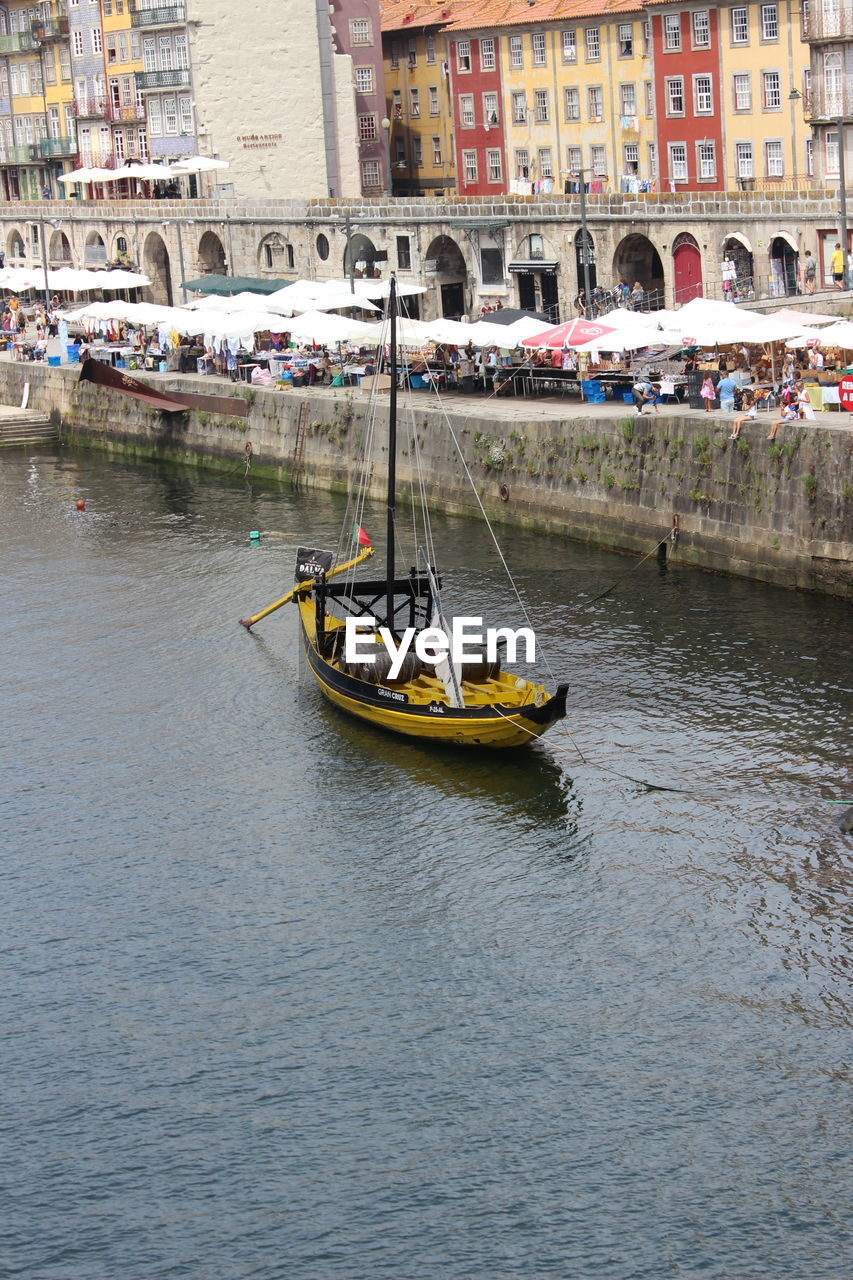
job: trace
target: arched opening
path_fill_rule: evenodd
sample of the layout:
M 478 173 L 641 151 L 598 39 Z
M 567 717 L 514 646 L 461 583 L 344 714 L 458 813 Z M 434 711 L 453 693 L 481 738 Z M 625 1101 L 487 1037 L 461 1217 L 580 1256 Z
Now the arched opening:
M 49 262 L 51 266 L 66 266 L 72 263 L 72 254 L 70 241 L 65 233 L 60 230 L 55 230 L 51 236 L 48 249 L 49 255 Z
M 695 298 L 703 296 L 703 285 L 701 255 L 698 243 L 693 236 L 687 233 L 681 233 L 675 239 L 672 246 L 673 272 L 673 294 L 676 305 L 683 305 Z
M 295 268 L 295 256 L 293 246 L 278 233 L 271 233 L 263 238 L 258 249 L 258 265 L 260 270 L 277 273 Z
M 198 248 L 198 269 L 200 274 L 226 274 L 227 262 L 224 247 L 219 237 L 211 231 L 207 231 L 202 235 Z
M 518 307 L 523 310 L 546 314 L 554 325 L 560 321 L 559 310 L 557 275 L 559 255 L 540 233 L 533 233 L 523 239 L 518 248 L 516 257 L 509 263 L 509 271 L 516 278 L 518 294 Z
M 770 296 L 787 296 L 798 293 L 799 252 L 793 239 L 789 233 L 782 233 L 773 238 L 770 245 Z
M 754 299 L 754 260 L 750 242 L 739 232 L 728 237 L 723 244 L 722 282 L 723 296 L 735 302 Z
M 96 267 L 105 265 L 107 258 L 106 245 L 101 235 L 95 231 L 91 231 L 87 236 L 84 251 L 84 267 Z
M 647 237 L 638 233 L 633 233 L 623 239 L 615 251 L 613 262 L 613 269 L 617 282 L 627 284 L 629 289 L 638 281 L 645 292 L 646 305 L 649 310 L 661 309 L 664 304 L 664 274 L 661 259 L 655 247 Z
M 357 232 L 351 235 L 349 244 L 345 246 L 343 258 L 344 275 L 349 275 L 350 267 L 350 251 L 352 255 L 354 274 L 355 278 L 379 278 L 380 270 L 377 265 L 377 251 L 371 240 L 363 234 Z
M 14 230 L 9 233 L 7 241 L 7 261 L 8 265 L 23 265 L 26 259 L 25 246 L 23 238 L 18 230 Z
M 578 229 L 574 239 L 578 295 L 581 290 L 586 288 L 585 263 L 588 273 L 590 291 L 596 287 L 597 281 L 594 240 L 589 232 Z M 586 299 L 589 307 L 590 299 Z
M 143 254 L 143 271 L 152 281 L 147 291 L 149 301 L 173 305 L 173 297 L 170 261 L 168 251 L 162 238 L 157 232 L 151 232 L 146 239 Z
M 425 271 L 434 277 L 438 286 L 441 300 L 441 315 L 447 318 L 458 319 L 467 313 L 465 294 L 465 284 L 467 277 L 467 268 L 465 260 L 459 245 L 452 239 L 444 234 L 432 240 L 427 251 L 425 263 Z

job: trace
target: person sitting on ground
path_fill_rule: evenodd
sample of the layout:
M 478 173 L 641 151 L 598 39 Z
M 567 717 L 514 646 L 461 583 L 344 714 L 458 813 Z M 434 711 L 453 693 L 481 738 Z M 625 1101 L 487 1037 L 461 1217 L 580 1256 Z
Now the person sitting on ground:
M 772 421 L 770 425 L 770 430 L 766 438 L 769 442 L 775 440 L 779 426 L 801 418 L 800 409 L 798 404 L 792 404 L 785 407 L 781 417 Z
M 744 388 L 742 395 L 742 400 L 743 412 L 734 419 L 730 439 L 735 440 L 739 438 L 742 425 L 746 422 L 755 420 L 757 416 L 757 406 L 754 395 L 750 389 Z
M 797 403 L 801 417 L 813 421 L 815 418 L 815 413 L 810 399 L 809 394 L 802 381 L 799 381 L 796 386 L 797 394 Z
M 730 374 L 726 374 L 718 383 L 716 388 L 720 403 L 721 411 L 725 413 L 730 413 L 734 412 L 734 397 L 736 384 Z

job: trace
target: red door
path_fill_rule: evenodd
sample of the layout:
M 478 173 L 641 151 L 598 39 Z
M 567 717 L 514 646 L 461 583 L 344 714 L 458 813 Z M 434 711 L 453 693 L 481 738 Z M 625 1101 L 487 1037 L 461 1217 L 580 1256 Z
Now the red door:
M 703 296 L 703 287 L 700 249 L 694 238 L 688 234 L 684 233 L 677 237 L 673 247 L 674 297 L 675 305 L 682 305 L 697 297 Z

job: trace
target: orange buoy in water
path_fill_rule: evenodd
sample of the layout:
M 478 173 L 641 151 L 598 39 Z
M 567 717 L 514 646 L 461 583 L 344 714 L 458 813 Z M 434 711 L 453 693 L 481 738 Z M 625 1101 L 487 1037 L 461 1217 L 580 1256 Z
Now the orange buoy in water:
M 75 506 L 77 511 L 84 511 L 86 507 L 85 501 L 81 499 L 77 499 Z

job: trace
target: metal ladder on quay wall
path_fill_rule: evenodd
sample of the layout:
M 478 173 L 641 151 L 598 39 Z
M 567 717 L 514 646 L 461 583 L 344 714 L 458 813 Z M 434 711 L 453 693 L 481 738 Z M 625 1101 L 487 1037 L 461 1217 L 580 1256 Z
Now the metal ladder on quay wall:
M 297 424 L 291 474 L 291 487 L 295 489 L 300 487 L 304 465 L 304 447 L 310 410 L 310 402 L 303 399 L 300 403 Z

